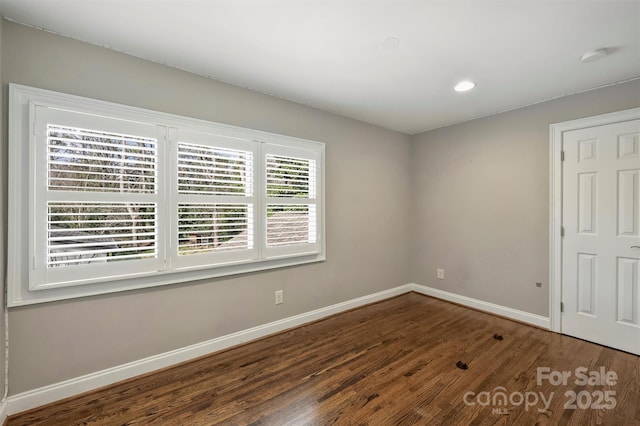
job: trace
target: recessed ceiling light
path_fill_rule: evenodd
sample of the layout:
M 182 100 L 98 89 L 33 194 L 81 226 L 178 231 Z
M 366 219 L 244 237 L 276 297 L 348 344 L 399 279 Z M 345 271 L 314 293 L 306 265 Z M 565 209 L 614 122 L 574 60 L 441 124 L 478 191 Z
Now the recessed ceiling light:
M 581 62 L 583 63 L 587 63 L 596 61 L 606 56 L 607 56 L 608 52 L 606 48 L 600 48 L 602 49 L 597 49 L 589 51 L 585 53 L 581 56 Z
M 455 91 L 460 92 L 465 92 L 470 90 L 474 88 L 476 85 L 475 83 L 467 80 L 466 80 L 459 82 L 454 88 Z

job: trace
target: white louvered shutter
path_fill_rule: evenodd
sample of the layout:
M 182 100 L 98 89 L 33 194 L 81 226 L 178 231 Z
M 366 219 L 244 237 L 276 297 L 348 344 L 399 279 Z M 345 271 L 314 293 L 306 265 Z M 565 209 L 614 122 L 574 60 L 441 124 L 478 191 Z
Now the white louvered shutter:
M 326 260 L 324 224 L 324 143 L 280 135 L 9 83 L 8 200 L 7 298 L 9 307 L 174 284 L 318 262 Z
M 35 225 L 32 252 L 34 269 L 30 277 L 30 289 L 36 290 L 110 280 L 124 276 L 128 277 L 161 270 L 165 264 L 158 229 L 160 217 L 158 204 L 159 172 L 158 127 L 149 125 L 38 106 L 35 110 L 35 143 L 33 148 L 36 173 L 32 176 L 35 195 L 33 221 Z
M 255 144 L 250 141 L 187 131 L 179 131 L 177 147 L 177 204 L 176 209 L 177 237 L 177 267 L 209 267 L 213 264 L 221 264 L 239 262 L 255 259 L 257 255 L 254 239 L 255 208 L 254 201 L 254 172 Z
M 293 148 L 269 144 L 265 144 L 265 192 L 266 196 L 265 211 L 265 251 L 266 257 L 274 257 L 292 255 L 303 255 L 317 253 L 320 249 L 320 242 L 318 204 L 319 184 L 318 175 L 320 156 L 318 151 Z

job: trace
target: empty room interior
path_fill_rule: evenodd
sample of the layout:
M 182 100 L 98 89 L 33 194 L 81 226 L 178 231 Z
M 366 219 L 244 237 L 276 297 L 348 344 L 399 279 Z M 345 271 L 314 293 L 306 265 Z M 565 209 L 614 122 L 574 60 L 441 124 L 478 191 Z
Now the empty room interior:
M 640 425 L 640 1 L 594 1 L 180 0 L 0 0 L 0 189 L 0 270 L 1 274 L 0 423 L 7 425 L 229 425 L 566 424 Z

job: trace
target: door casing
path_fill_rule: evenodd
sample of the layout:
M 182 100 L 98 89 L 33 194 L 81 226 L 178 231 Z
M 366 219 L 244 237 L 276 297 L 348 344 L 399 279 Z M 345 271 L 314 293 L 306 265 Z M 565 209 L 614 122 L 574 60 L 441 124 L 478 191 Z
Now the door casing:
M 561 314 L 562 288 L 562 238 L 561 234 L 562 220 L 562 192 L 563 188 L 562 175 L 562 145 L 564 132 L 640 119 L 640 108 L 629 109 L 550 125 L 550 193 L 549 262 L 549 330 L 562 333 Z

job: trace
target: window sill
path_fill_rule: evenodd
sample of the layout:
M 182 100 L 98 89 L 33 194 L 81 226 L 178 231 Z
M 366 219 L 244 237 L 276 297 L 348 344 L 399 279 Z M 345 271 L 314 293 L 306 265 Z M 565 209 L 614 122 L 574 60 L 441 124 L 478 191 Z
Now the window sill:
M 278 268 L 296 266 L 325 261 L 326 257 L 322 252 L 294 257 L 280 258 L 236 264 L 220 266 L 213 268 L 164 273 L 155 272 L 147 276 L 131 278 L 115 279 L 111 281 L 75 286 L 29 291 L 20 286 L 20 290 L 8 303 L 8 307 L 13 307 L 78 298 L 162 286 L 166 285 L 229 277 L 236 277 L 242 274 L 271 270 Z

